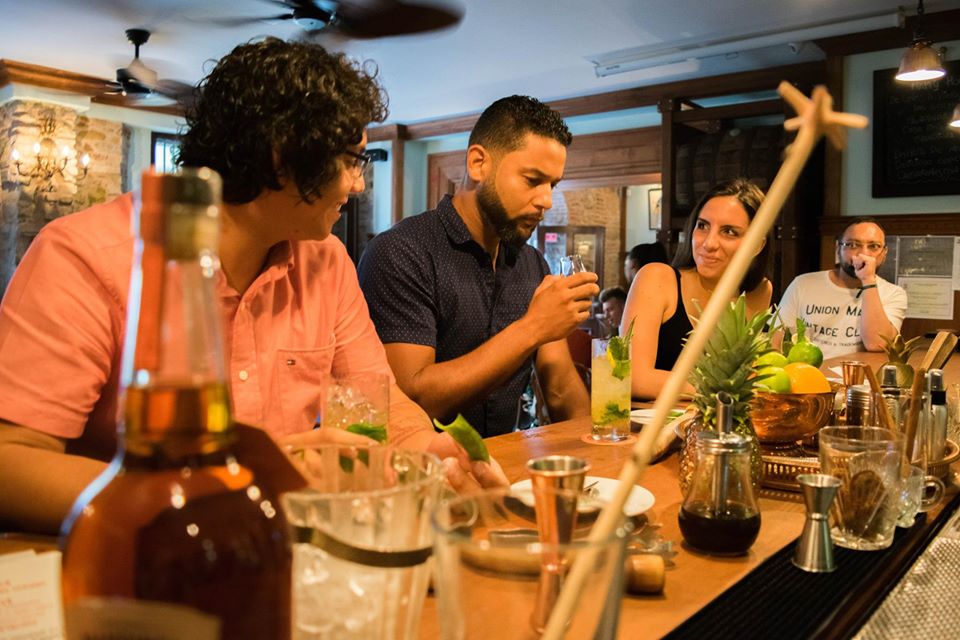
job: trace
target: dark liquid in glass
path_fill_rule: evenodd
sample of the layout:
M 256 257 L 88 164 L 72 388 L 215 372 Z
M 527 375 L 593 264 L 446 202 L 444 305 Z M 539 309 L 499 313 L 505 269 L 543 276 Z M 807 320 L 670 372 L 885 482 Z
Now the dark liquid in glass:
M 689 545 L 701 551 L 717 554 L 733 555 L 745 553 L 756 539 L 760 526 L 760 513 L 737 502 L 727 502 L 724 508 L 717 510 L 712 505 L 702 502 L 695 502 L 689 505 L 684 505 L 679 512 L 679 526 L 684 537 Z

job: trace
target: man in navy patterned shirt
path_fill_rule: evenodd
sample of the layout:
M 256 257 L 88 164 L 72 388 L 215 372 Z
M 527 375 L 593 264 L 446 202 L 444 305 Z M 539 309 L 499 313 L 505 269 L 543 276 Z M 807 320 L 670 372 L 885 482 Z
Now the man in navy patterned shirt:
M 522 394 L 535 367 L 551 418 L 557 420 L 589 414 L 589 396 L 573 365 L 565 337 L 589 316 L 591 300 L 599 291 L 594 273 L 581 273 L 568 277 L 552 276 L 540 252 L 525 243 L 552 204 L 552 190 L 561 179 L 572 136 L 558 114 L 533 98 L 513 95 L 491 104 L 478 119 L 469 139 L 464 182 L 453 197 L 446 196 L 435 209 L 404 220 L 370 242 L 359 264 L 360 283 L 399 386 L 434 418 L 448 421 L 461 412 L 485 438 L 514 430 Z

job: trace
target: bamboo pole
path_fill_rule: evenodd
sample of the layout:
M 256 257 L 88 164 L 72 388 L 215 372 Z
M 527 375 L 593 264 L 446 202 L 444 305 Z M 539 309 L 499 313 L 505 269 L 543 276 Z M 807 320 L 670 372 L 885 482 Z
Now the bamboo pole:
M 589 541 L 596 543 L 610 538 L 621 519 L 621 512 L 632 487 L 641 477 L 649 463 L 657 437 L 698 359 L 724 308 L 738 291 L 739 285 L 755 255 L 762 247 L 767 235 L 812 151 L 821 136 L 826 136 L 837 149 L 845 145 L 845 127 L 865 128 L 868 122 L 865 116 L 832 111 L 832 98 L 824 86 L 816 86 L 809 99 L 785 80 L 778 87 L 779 93 L 799 115 L 784 122 L 785 129 L 798 131 L 796 139 L 786 150 L 786 158 L 736 252 L 718 284 L 655 403 L 652 421 L 643 431 L 620 475 L 616 491 L 592 528 Z M 577 605 L 584 582 L 593 565 L 595 550 L 577 555 L 543 635 L 543 640 L 559 640 L 563 636 L 567 621 Z

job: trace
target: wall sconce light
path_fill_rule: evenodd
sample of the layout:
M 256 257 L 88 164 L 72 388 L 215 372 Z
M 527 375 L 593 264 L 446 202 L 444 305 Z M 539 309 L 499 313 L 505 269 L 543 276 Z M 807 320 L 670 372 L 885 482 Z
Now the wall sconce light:
M 915 82 L 935 80 L 943 77 L 946 73 L 942 63 L 940 55 L 931 45 L 931 41 L 926 39 L 922 31 L 922 17 L 924 13 L 923 0 L 918 0 L 918 7 L 913 40 L 910 46 L 902 55 L 900 63 L 895 79 L 904 82 Z
M 960 103 L 955 108 L 952 115 L 950 119 L 949 126 L 960 130 Z
M 70 159 L 71 153 L 70 147 L 64 146 L 60 151 L 59 157 L 54 153 L 45 150 L 41 142 L 35 142 L 32 149 L 33 153 L 33 167 L 27 167 L 25 161 L 21 159 L 21 155 L 18 149 L 14 148 L 11 153 L 11 159 L 19 176 L 27 179 L 21 183 L 28 187 L 36 179 L 46 182 L 51 180 L 54 176 L 59 175 L 63 176 Z M 78 160 L 78 173 L 76 181 L 80 183 L 86 176 L 89 169 L 90 159 L 89 154 L 84 153 Z

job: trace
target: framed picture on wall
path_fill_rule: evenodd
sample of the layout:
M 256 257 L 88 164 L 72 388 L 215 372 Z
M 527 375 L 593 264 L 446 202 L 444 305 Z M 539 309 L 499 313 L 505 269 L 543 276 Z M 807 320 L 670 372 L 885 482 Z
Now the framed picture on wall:
M 654 230 L 659 230 L 661 226 L 662 189 L 657 188 L 648 190 L 649 229 Z

